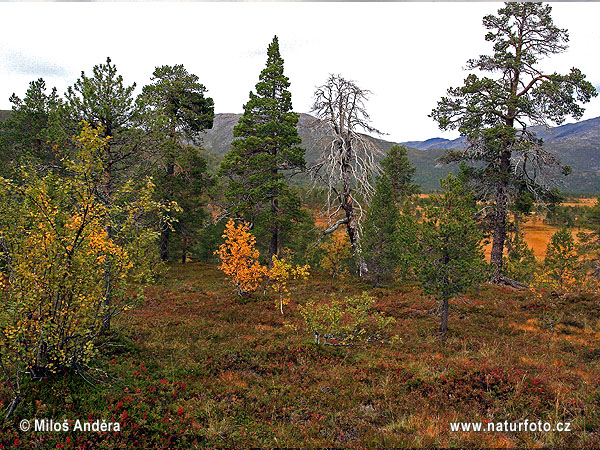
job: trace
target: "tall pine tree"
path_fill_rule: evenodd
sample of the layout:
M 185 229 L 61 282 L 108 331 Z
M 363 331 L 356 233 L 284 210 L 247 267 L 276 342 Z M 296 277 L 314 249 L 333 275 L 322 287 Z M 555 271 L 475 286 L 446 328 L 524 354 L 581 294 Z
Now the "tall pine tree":
M 202 208 L 201 195 L 207 181 L 205 161 L 201 158 L 197 148 L 186 144 L 191 143 L 199 144 L 204 130 L 212 128 L 214 116 L 214 103 L 212 98 L 205 95 L 206 89 L 197 76 L 188 72 L 183 65 L 157 67 L 153 73 L 152 83 L 144 87 L 137 103 L 143 112 L 143 123 L 156 148 L 158 165 L 156 172 L 157 178 L 160 182 L 159 195 L 165 204 L 175 201 L 186 207 L 182 212 L 171 211 L 171 218 L 181 221 L 177 229 L 181 238 L 182 250 L 182 260 L 185 260 L 189 240 L 184 230 L 197 230 L 202 215 L 197 212 Z M 161 229 L 160 248 L 160 259 L 168 262 L 171 236 L 171 227 L 166 225 Z M 191 174 L 195 174 L 196 179 L 190 179 Z
M 293 222 L 300 218 L 300 202 L 296 194 L 290 190 L 283 172 L 305 168 L 304 151 L 300 146 L 301 142 L 297 129 L 299 115 L 293 112 L 291 94 L 288 89 L 290 85 L 289 79 L 284 75 L 284 62 L 280 54 L 278 38 L 275 36 L 267 51 L 267 63 L 260 75 L 256 88 L 256 93 L 250 92 L 250 98 L 244 107 L 244 113 L 234 128 L 234 139 L 231 150 L 225 157 L 220 169 L 220 174 L 226 176 L 229 181 L 225 195 L 228 201 L 228 210 L 232 217 L 242 217 L 260 231 L 256 235 L 269 235 L 268 252 L 268 261 L 272 260 L 272 255 L 278 255 L 282 246 L 281 239 L 282 232 Z
M 440 100 L 431 115 L 442 130 L 457 129 L 467 138 L 467 148 L 462 152 L 450 152 L 444 160 L 474 163 L 473 181 L 481 201 L 490 205 L 489 214 L 493 224 L 491 262 L 493 268 L 492 281 L 497 284 L 514 284 L 503 273 L 503 260 L 508 221 L 509 206 L 525 191 L 536 192 L 536 201 L 546 201 L 554 196 L 552 188 L 559 168 L 567 175 L 569 168 L 561 165 L 556 156 L 544 148 L 542 140 L 538 138 L 532 125 L 560 124 L 569 116 L 579 120 L 585 110 L 579 105 L 588 102 L 597 95 L 596 89 L 579 69 L 573 67 L 568 74 L 546 72 L 547 65 L 539 64 L 544 57 L 565 52 L 569 38 L 567 30 L 558 28 L 551 18 L 552 6 L 529 2 L 506 2 L 496 15 L 487 15 L 482 19 L 487 32 L 484 39 L 493 44 L 493 53 L 467 61 L 467 68 L 472 71 L 465 80 L 463 86 L 448 89 L 448 95 Z

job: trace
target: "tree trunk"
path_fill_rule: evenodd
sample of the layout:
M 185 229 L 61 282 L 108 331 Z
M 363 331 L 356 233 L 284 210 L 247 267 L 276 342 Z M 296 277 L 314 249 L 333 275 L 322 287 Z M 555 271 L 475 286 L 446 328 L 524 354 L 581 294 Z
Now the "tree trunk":
M 443 301 L 442 302 L 441 315 L 441 319 L 440 332 L 445 333 L 448 331 L 448 322 L 449 306 L 449 302 L 448 297 L 444 297 Z
M 168 249 L 170 236 L 170 229 L 169 227 L 165 227 L 161 232 L 160 243 L 160 257 L 161 261 L 167 262 L 169 259 L 169 253 Z
M 357 275 L 362 278 L 366 276 L 368 271 L 366 263 L 361 250 L 360 235 L 359 235 L 357 218 L 353 203 L 350 180 L 351 174 L 351 167 L 349 162 L 350 156 L 350 148 L 343 149 L 346 153 L 342 166 L 343 178 L 343 202 L 342 207 L 345 211 L 347 220 L 346 225 L 347 231 L 350 241 L 352 254 L 356 260 L 357 268 Z
M 161 261 L 167 262 L 169 259 L 169 246 L 170 234 L 171 230 L 169 225 L 161 230 L 160 245 L 160 257 Z M 174 175 L 175 167 L 174 162 L 169 162 L 166 172 L 168 178 Z M 165 199 L 168 203 L 172 197 L 172 193 L 168 187 L 165 191 Z
M 271 209 L 273 216 L 273 223 L 271 227 L 271 238 L 269 243 L 268 266 L 270 270 L 273 266 L 273 256 L 279 256 L 279 229 L 277 221 L 278 207 L 278 201 L 276 195 L 278 194 L 275 194 L 271 201 Z
M 502 273 L 504 248 L 506 237 L 506 222 L 508 209 L 507 186 L 507 180 L 509 176 L 510 164 L 510 151 L 505 151 L 501 158 L 499 179 L 495 196 L 494 222 L 493 239 L 490 261 L 492 268 L 492 283 L 497 284 L 501 284 L 503 279 Z
M 102 327 L 104 331 L 109 331 L 111 324 L 111 315 L 109 310 L 112 299 L 112 270 L 110 258 L 107 258 L 103 275 L 104 291 L 104 297 L 103 304 L 106 309 L 105 316 L 104 314 Z M 108 151 L 109 161 L 105 169 L 105 184 L 104 188 L 105 192 L 105 204 L 109 209 L 112 205 L 112 165 L 110 161 L 111 157 L 109 147 Z M 107 240 L 111 240 L 113 236 L 113 231 L 109 218 L 109 222 L 106 226 L 105 229 L 107 236 Z
M 187 238 L 184 236 L 182 236 L 182 252 L 181 263 L 184 264 L 186 263 L 187 257 L 187 249 L 188 245 Z

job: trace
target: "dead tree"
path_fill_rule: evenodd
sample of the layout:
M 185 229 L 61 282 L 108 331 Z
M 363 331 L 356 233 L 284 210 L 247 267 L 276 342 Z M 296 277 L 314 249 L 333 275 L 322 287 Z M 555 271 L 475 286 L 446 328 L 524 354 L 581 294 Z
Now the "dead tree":
M 326 206 L 327 228 L 322 234 L 330 234 L 344 224 L 350 240 L 352 253 L 356 260 L 358 276 L 364 277 L 368 271 L 361 249 L 360 237 L 361 233 L 360 220 L 363 213 L 363 203 L 369 201 L 374 189 L 370 182 L 379 169 L 374 157 L 379 152 L 372 142 L 358 131 L 382 134 L 370 125 L 370 118 L 365 108 L 365 103 L 371 91 L 361 89 L 352 81 L 346 80 L 339 75 L 330 75 L 326 83 L 315 90 L 312 111 L 328 129 L 332 137 L 328 145 L 323 146 L 321 155 L 310 169 L 314 180 L 323 182 L 329 187 Z

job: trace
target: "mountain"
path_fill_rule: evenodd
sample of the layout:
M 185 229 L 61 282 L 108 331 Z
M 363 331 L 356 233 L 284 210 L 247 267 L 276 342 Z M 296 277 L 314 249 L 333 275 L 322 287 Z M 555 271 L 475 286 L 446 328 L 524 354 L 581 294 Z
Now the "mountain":
M 578 193 L 600 193 L 600 117 L 563 125 L 551 128 L 539 127 L 532 128 L 544 142 L 546 148 L 556 154 L 561 161 L 574 169 L 568 177 L 561 177 L 559 187 L 564 191 Z M 437 137 L 421 141 L 410 141 L 398 143 L 406 146 L 408 159 L 416 168 L 415 181 L 421 185 L 424 191 L 439 189 L 439 179 L 446 177 L 449 172 L 457 170 L 457 165 L 446 165 L 438 163 L 437 159 L 450 149 L 457 150 L 465 147 L 465 137 L 452 140 Z M 237 123 L 242 114 L 216 114 L 212 130 L 207 130 L 202 143 L 208 153 L 207 158 L 211 167 L 216 170 L 220 161 L 228 150 L 233 139 L 233 128 Z M 308 114 L 300 114 L 298 127 L 303 146 L 306 150 L 305 158 L 309 164 L 317 159 L 321 148 L 327 144 L 331 136 L 325 124 Z M 380 152 L 382 157 L 396 143 L 366 135 Z M 294 178 L 301 184 L 308 184 L 307 176 Z M 7 117 L 10 111 L 0 110 L 0 122 Z
M 440 165 L 435 161 L 445 153 L 443 149 L 435 149 L 426 152 L 408 147 L 407 152 L 408 159 L 417 167 L 415 179 L 426 190 L 431 190 L 439 188 L 439 179 L 445 177 L 451 171 L 456 169 L 456 165 Z M 303 113 L 299 115 L 298 130 L 302 141 L 302 145 L 306 150 L 305 158 L 308 165 L 318 159 L 320 149 L 329 142 L 331 135 L 325 124 L 311 115 Z M 233 129 L 242 114 L 231 114 L 216 114 L 212 129 L 206 131 L 203 140 L 203 147 L 210 153 L 214 155 L 219 159 L 223 157 L 228 150 L 233 139 Z M 375 146 L 380 151 L 379 160 L 383 157 L 395 143 L 365 135 Z M 295 182 L 306 185 L 310 182 L 307 177 L 295 177 Z
M 550 128 L 538 127 L 531 128 L 544 140 L 546 148 L 556 154 L 563 163 L 572 166 L 573 172 L 567 177 L 560 177 L 559 186 L 563 191 L 582 193 L 600 193 L 600 117 Z M 438 163 L 437 159 L 449 149 L 464 149 L 466 141 L 464 137 L 452 140 L 437 137 L 422 141 L 409 141 L 399 143 L 406 146 L 409 161 L 416 166 L 415 180 L 427 191 L 439 189 L 439 178 L 444 178 L 449 172 L 457 170 L 457 165 L 446 165 Z M 233 128 L 242 114 L 216 114 L 212 130 L 207 130 L 204 140 L 204 148 L 220 160 L 228 150 L 233 137 Z M 300 114 L 298 127 L 300 136 L 307 151 L 305 158 L 309 164 L 318 158 L 319 149 L 326 145 L 330 136 L 326 126 L 317 119 L 307 114 Z M 366 135 L 383 155 L 396 143 Z
M 571 192 L 577 192 L 596 193 L 600 192 L 600 117 L 550 128 L 540 126 L 532 127 L 531 130 L 536 132 L 537 136 L 543 139 L 546 148 L 558 156 L 562 163 L 571 166 L 573 170 L 572 174 L 564 178 L 562 189 Z M 423 141 L 409 141 L 402 144 L 424 151 L 428 151 L 432 149 L 464 149 L 466 141 L 464 137 L 453 140 L 434 138 Z

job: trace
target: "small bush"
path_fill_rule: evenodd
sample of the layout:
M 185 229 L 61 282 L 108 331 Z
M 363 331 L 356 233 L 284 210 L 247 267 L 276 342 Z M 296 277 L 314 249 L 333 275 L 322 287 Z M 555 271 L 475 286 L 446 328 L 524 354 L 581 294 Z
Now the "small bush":
M 316 344 L 343 345 L 359 345 L 374 342 L 383 342 L 387 340 L 394 340 L 397 336 L 391 336 L 388 330 L 395 321 L 393 317 L 386 317 L 381 313 L 374 310 L 375 299 L 364 292 L 362 294 L 341 300 L 332 300 L 331 302 L 317 305 L 313 301 L 309 301 L 305 306 L 299 306 L 300 312 L 308 329 L 313 332 Z

